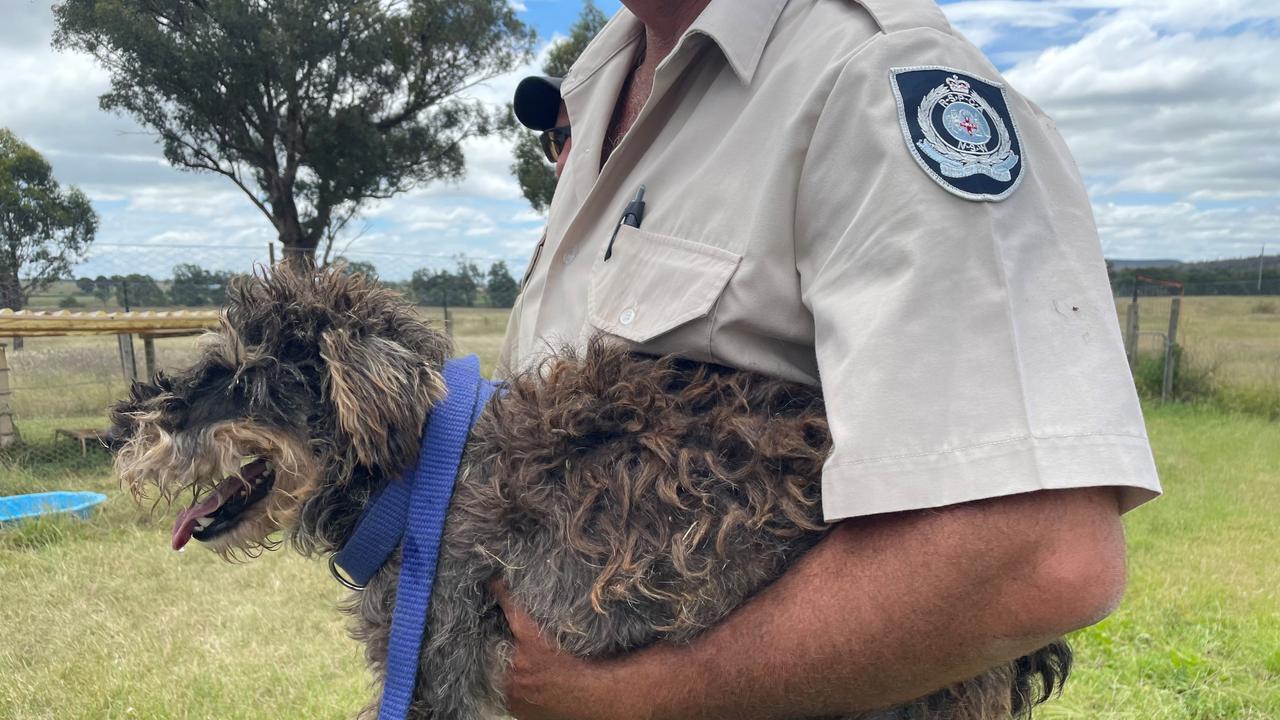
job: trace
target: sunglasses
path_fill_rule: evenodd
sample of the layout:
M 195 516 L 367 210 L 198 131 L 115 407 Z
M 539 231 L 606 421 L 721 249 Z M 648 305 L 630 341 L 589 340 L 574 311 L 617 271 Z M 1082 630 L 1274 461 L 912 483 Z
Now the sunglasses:
M 570 126 L 567 125 L 546 130 L 540 133 L 539 138 L 542 149 L 546 158 L 553 164 L 558 162 L 566 144 L 571 136 Z

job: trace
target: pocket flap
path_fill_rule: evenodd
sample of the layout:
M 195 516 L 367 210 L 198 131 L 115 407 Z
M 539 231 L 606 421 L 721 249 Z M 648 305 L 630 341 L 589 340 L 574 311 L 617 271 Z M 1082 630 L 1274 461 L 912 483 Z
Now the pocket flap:
M 674 237 L 657 234 L 622 225 L 614 242 L 613 252 L 610 260 L 596 259 L 588 294 L 588 316 L 592 325 L 601 330 L 638 343 L 643 343 L 690 321 L 706 316 L 711 310 L 741 261 L 741 256 L 726 250 Z

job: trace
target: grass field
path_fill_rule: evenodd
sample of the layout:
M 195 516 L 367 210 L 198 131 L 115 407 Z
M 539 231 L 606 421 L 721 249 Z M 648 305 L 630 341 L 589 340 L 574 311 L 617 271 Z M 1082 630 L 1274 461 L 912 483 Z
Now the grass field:
M 1187 297 L 1182 302 L 1177 342 L 1184 352 L 1178 374 L 1183 386 L 1174 392 L 1227 409 L 1243 410 L 1280 420 L 1280 297 Z M 1145 359 L 1136 373 L 1147 380 L 1147 385 L 1158 388 L 1162 374 L 1163 340 L 1153 335 L 1143 335 L 1139 344 L 1140 357 Z M 1140 327 L 1143 333 L 1166 333 L 1169 321 L 1170 297 L 1145 297 L 1140 300 Z M 1122 324 L 1128 301 L 1123 299 L 1117 305 Z
M 74 416 L 101 416 L 104 408 L 127 392 L 114 336 L 70 336 L 26 339 L 22 351 L 7 350 L 11 370 L 12 406 L 23 433 L 28 423 Z M 507 311 L 482 308 L 450 309 L 456 344 L 460 353 L 477 353 L 482 359 L 484 372 L 491 372 L 506 327 Z M 161 370 L 185 367 L 196 358 L 199 339 L 194 337 L 156 339 L 157 367 Z M 421 308 L 419 312 L 443 327 L 442 311 L 438 308 Z M 144 372 L 141 342 L 134 340 L 139 373 Z
M 167 550 L 171 513 L 136 508 L 110 480 L 103 455 L 79 458 L 79 448 L 58 462 L 18 462 L 0 469 L 0 495 L 55 489 L 91 489 L 108 493 L 110 500 L 89 521 L 49 520 L 0 528 L 0 718 L 349 718 L 367 700 L 369 677 L 335 607 L 342 593 L 323 565 L 282 550 L 247 564 L 227 565 L 196 546 L 180 554 Z M 1150 405 L 1146 417 L 1167 495 L 1127 516 L 1132 576 L 1125 604 L 1110 619 L 1075 636 L 1078 668 L 1063 698 L 1044 708 L 1043 718 L 1163 720 L 1280 719 L 1280 529 L 1280 422 L 1203 407 Z M 1263 378 L 1269 362 L 1280 362 L 1280 326 L 1252 317 L 1248 303 L 1230 307 L 1207 303 L 1202 312 L 1227 315 L 1224 321 L 1198 320 L 1188 300 L 1186 330 L 1200 326 L 1227 344 L 1257 332 L 1256 343 L 1227 356 L 1257 358 L 1239 369 L 1241 383 Z M 63 400 L 43 403 L 36 390 L 19 422 L 26 438 L 38 447 L 55 427 L 101 423 L 94 402 L 66 388 Z M 502 312 L 464 309 L 453 317 L 460 350 L 478 353 L 491 368 L 505 324 Z M 13 374 L 16 387 L 42 372 L 49 393 L 58 382 L 57 349 L 73 350 L 99 340 L 31 340 L 22 354 L 45 347 L 50 353 Z M 49 417 L 41 408 L 75 409 L 86 405 L 90 411 L 74 417 Z

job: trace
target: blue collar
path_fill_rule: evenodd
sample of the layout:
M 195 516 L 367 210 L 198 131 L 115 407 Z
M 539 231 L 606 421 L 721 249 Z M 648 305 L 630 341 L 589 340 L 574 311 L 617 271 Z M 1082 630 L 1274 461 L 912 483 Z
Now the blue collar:
M 376 573 L 400 544 L 403 550 L 386 665 L 387 671 L 378 720 L 390 720 L 406 717 L 414 685 L 443 529 L 465 443 L 472 427 L 497 387 L 481 377 L 478 359 L 473 355 L 446 361 L 443 371 L 447 397 L 433 408 L 423 435 L 416 469 L 401 480 L 393 482 L 368 504 L 348 542 L 330 560 L 330 569 L 342 584 L 360 590 Z M 338 568 L 351 580 L 344 580 Z

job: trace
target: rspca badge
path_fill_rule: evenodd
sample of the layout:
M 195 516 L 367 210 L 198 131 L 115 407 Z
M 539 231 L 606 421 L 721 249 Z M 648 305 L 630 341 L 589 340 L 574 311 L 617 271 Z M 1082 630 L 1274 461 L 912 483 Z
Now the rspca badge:
M 900 121 L 909 150 L 923 169 L 946 190 L 963 198 L 980 201 L 999 201 L 1010 195 L 1018 186 L 1025 168 L 1024 152 L 1001 85 L 946 67 L 892 69 L 891 81 L 898 105 Z

